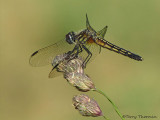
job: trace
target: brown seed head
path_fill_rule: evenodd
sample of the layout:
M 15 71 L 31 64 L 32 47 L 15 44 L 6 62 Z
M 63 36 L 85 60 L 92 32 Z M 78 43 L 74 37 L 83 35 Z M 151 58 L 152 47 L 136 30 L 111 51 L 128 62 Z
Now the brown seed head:
M 82 94 L 80 95 L 74 96 L 73 99 L 73 104 L 75 107 L 75 109 L 78 109 L 81 115 L 86 116 L 93 116 L 91 117 L 103 116 L 102 112 L 99 106 L 95 100 L 89 98 L 87 95 Z

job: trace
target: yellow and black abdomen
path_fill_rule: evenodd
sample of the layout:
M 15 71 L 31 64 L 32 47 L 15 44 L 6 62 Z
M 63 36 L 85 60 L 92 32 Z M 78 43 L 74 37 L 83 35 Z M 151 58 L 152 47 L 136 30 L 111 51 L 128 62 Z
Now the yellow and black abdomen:
M 133 59 L 138 61 L 142 61 L 144 59 L 142 57 L 133 53 L 129 51 L 119 47 L 109 42 L 104 39 L 100 38 L 96 38 L 95 41 L 95 43 L 104 48 L 106 48 L 110 50 L 118 53 Z

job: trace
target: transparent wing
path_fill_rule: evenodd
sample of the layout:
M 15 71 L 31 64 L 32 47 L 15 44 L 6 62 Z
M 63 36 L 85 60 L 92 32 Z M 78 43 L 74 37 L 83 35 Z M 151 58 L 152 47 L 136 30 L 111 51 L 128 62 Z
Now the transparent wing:
M 73 49 L 74 45 L 69 44 L 64 40 L 62 40 L 58 42 L 47 47 L 41 49 L 37 51 L 32 54 L 29 61 L 32 66 L 43 66 L 49 64 L 51 64 L 55 56 L 59 55 L 60 54 L 65 53 Z
M 54 78 L 64 74 L 61 73 L 63 72 L 57 72 L 56 68 L 53 68 L 49 74 L 48 78 L 49 77 L 50 78 Z

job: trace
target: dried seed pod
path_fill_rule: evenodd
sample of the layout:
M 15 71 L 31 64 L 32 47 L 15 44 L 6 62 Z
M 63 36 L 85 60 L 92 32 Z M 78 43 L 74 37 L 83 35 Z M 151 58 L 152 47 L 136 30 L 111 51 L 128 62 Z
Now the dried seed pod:
M 69 60 L 67 64 L 66 63 L 65 73 L 77 72 L 78 73 L 83 73 L 83 71 L 82 66 L 83 62 L 82 58 L 78 57 L 78 58 L 70 60 Z
M 73 97 L 73 105 L 75 106 L 75 110 L 76 108 L 80 113 L 81 115 L 86 116 L 90 116 L 94 117 L 103 116 L 102 112 L 99 106 L 95 100 L 90 98 L 86 95 L 82 94 L 78 95 L 77 95 Z
M 94 83 L 93 82 L 89 76 L 84 73 L 84 69 L 82 68 L 83 60 L 81 57 L 75 58 L 73 60 L 73 56 L 72 55 L 70 56 L 66 54 L 64 54 L 56 56 L 53 63 L 58 64 L 58 66 L 56 66 L 56 70 L 59 72 L 63 72 L 64 76 L 64 77 L 71 85 L 75 87 L 79 90 L 84 92 L 89 91 L 95 89 Z
M 85 92 L 95 88 L 94 84 L 90 77 L 84 73 L 84 71 L 82 67 L 83 62 L 81 58 L 75 58 L 77 59 L 73 59 L 68 62 L 65 66 L 66 66 L 65 70 L 64 77 L 71 85 L 75 87 L 79 90 Z
M 85 92 L 95 89 L 94 83 L 93 82 L 88 75 L 87 75 L 83 73 L 73 72 L 71 73 L 66 73 L 64 77 L 65 77 L 65 78 L 71 85 L 75 87 L 79 90 Z

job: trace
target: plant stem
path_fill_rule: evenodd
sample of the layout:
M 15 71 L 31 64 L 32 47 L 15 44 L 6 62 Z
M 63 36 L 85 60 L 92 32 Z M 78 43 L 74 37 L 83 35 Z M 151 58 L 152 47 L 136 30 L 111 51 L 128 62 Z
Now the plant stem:
M 109 120 L 109 119 L 104 116 L 103 115 L 104 119 Z
M 94 89 L 93 91 L 95 91 L 101 94 L 106 98 L 107 98 L 114 108 L 115 110 L 122 120 L 125 120 L 122 115 L 119 111 L 118 107 L 114 104 L 111 100 L 105 93 L 98 89 Z

